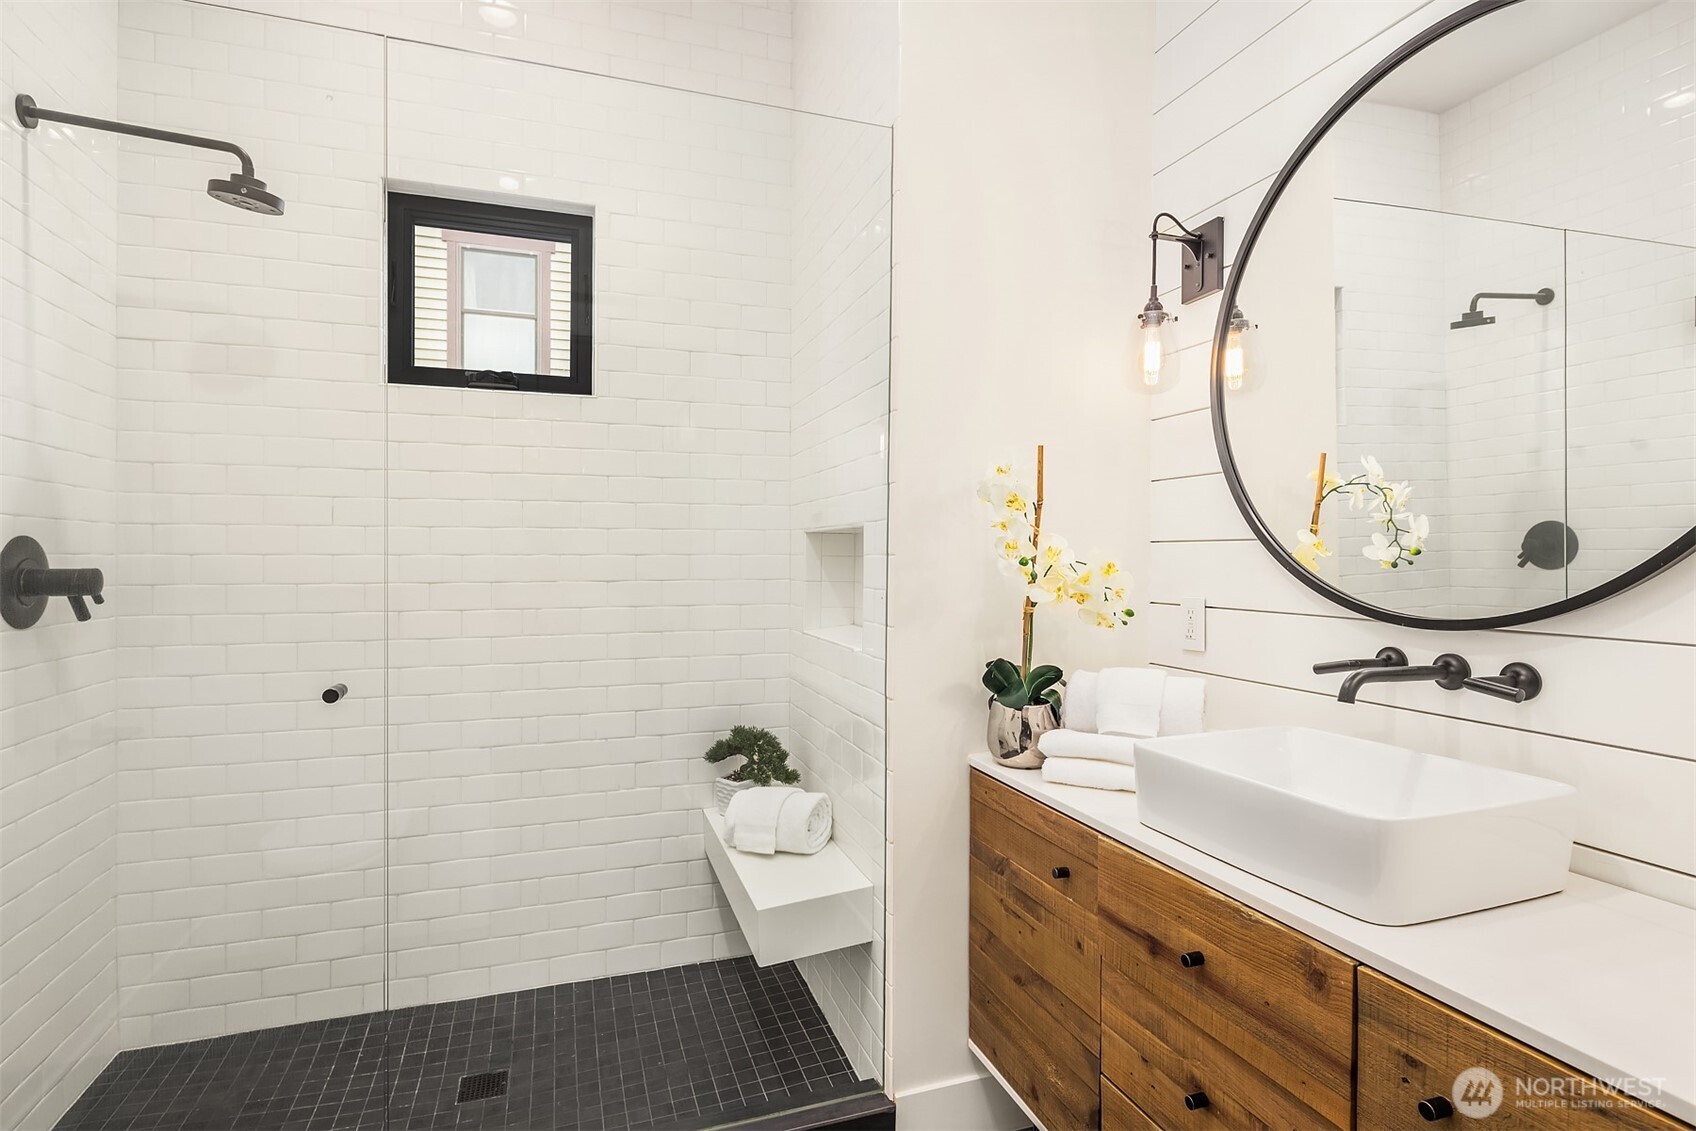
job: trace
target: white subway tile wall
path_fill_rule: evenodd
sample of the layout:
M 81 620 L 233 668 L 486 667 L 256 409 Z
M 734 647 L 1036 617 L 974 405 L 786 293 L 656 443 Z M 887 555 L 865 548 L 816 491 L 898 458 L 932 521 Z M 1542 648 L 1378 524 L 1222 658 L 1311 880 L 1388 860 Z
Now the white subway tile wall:
M 882 1077 L 886 836 L 885 669 L 887 568 L 891 152 L 889 132 L 829 118 L 799 118 L 794 139 L 793 373 L 789 452 L 791 461 L 789 691 L 791 734 L 807 787 L 831 794 L 837 842 L 875 886 L 877 938 L 868 944 L 801 961 L 802 972 L 862 1077 Z
M 252 152 L 259 176 L 286 199 L 284 217 L 259 217 L 208 199 L 203 182 L 223 167 L 194 151 L 126 138 L 120 145 L 120 292 L 119 735 L 118 927 L 123 1045 L 136 1047 L 358 1012 L 383 1005 L 384 831 L 384 388 L 379 359 L 384 122 L 382 41 L 370 36 L 199 5 L 141 2 L 121 5 L 120 98 L 129 117 L 238 141 Z M 332 707 L 319 694 L 338 681 L 350 694 Z
M 1205 381 L 1193 379 L 1152 400 L 1154 538 L 1149 631 L 1156 663 L 1209 675 L 1209 726 L 1221 727 L 1299 722 L 1538 773 L 1575 784 L 1582 800 L 1574 868 L 1652 894 L 1696 906 L 1696 743 L 1688 692 L 1696 677 L 1696 561 L 1590 610 L 1509 632 L 1416 632 L 1348 615 L 1287 577 L 1255 542 L 1223 487 L 1206 430 Z M 1157 6 L 1158 54 L 1174 60 L 1156 71 L 1171 76 L 1156 91 L 1154 200 L 1189 220 L 1226 212 L 1228 249 L 1234 247 L 1271 177 L 1318 117 L 1371 66 L 1420 29 L 1462 6 L 1458 0 L 1394 0 L 1377 4 L 1248 2 L 1210 5 L 1163 0 Z M 1524 659 L 1543 670 L 1547 690 L 1533 703 L 1515 705 L 1419 686 L 1379 690 L 1352 707 L 1334 702 L 1335 678 L 1310 675 L 1312 661 L 1371 653 L 1386 643 L 1399 644 L 1421 663 L 1441 651 L 1459 651 L 1485 672 Z M 1202 595 L 1209 605 L 1208 651 L 1197 655 L 1180 649 L 1178 599 Z M 1181 320 L 1192 377 L 1204 370 L 1213 302 Z M 1193 478 L 1171 478 L 1175 466 L 1204 468 Z M 1255 272 L 1275 270 L 1266 260 L 1256 260 Z
M 100 115 L 116 112 L 117 11 L 115 3 L 43 4 L 0 2 L 0 90 L 8 113 L 0 144 L 0 541 L 24 534 L 39 540 L 54 566 L 103 568 L 109 601 L 78 624 L 65 601 L 54 598 L 39 623 L 25 631 L 0 626 L 0 922 L 0 1126 L 21 1131 L 48 1128 L 117 1051 L 117 982 L 114 934 L 116 617 L 125 604 L 115 563 L 118 249 L 116 145 L 110 136 L 52 125 L 26 132 L 9 115 L 14 95 L 27 92 L 43 106 Z
M 51 187 L 28 224 L 8 224 L 8 336 L 37 350 L 27 373 L 7 350 L 7 514 L 37 512 L 109 570 L 111 601 L 93 623 L 7 636 L 7 740 L 6 816 L 8 913 L 40 915 L 43 960 L 17 970 L 43 1007 L 104 984 L 105 1006 L 29 1019 L 29 1040 L 7 1041 L 8 1099 L 56 1117 L 86 1074 L 54 1061 L 82 1054 L 721 957 L 746 950 L 701 852 L 709 739 L 735 721 L 769 725 L 790 739 L 809 786 L 833 793 L 840 843 L 883 888 L 882 615 L 887 391 L 889 132 L 885 129 L 566 70 L 555 50 L 582 28 L 521 3 L 525 34 L 498 46 L 437 17 L 453 5 L 266 5 L 264 11 L 138 0 L 119 6 L 6 5 L 8 52 L 24 27 L 67 53 L 54 95 L 89 110 L 82 66 L 118 77 L 100 111 L 242 142 L 287 208 L 279 219 L 223 208 L 202 191 L 217 162 L 153 142 L 99 138 L 94 151 L 6 140 L 7 172 Z M 383 384 L 382 198 L 386 183 L 592 209 L 597 220 L 596 397 L 515 396 Z M 704 5 L 658 10 L 659 38 L 718 37 L 679 71 L 605 64 L 632 77 L 787 102 L 788 6 Z M 863 527 L 861 648 L 812 654 L 795 619 L 796 547 L 819 519 Z M 861 1073 L 882 1071 L 882 949 L 876 944 L 808 963 L 806 975 Z M 46 900 L 35 874 L 88 876 L 75 901 Z M 106 19 L 107 59 L 89 53 L 72 13 Z M 52 267 L 25 311 L 12 261 Z M 107 211 L 81 200 L 79 243 L 58 207 L 102 187 Z M 611 36 L 599 51 L 639 53 L 640 37 Z M 44 368 L 75 376 L 69 389 L 41 384 Z M 318 693 L 337 681 L 350 693 L 331 706 Z M 617 23 L 638 6 L 600 6 Z
M 395 385 L 390 389 L 392 1003 L 442 1000 L 743 954 L 747 950 L 703 854 L 701 809 L 716 769 L 699 758 L 716 733 L 742 722 L 782 729 L 787 723 L 790 112 L 441 48 L 389 43 L 389 175 L 405 183 L 489 191 L 502 175 L 521 175 L 526 195 L 592 208 L 596 223 L 596 397 L 516 396 Z
M 779 106 L 790 106 L 793 0 L 403 0 L 222 0 L 227 6 L 423 43 Z

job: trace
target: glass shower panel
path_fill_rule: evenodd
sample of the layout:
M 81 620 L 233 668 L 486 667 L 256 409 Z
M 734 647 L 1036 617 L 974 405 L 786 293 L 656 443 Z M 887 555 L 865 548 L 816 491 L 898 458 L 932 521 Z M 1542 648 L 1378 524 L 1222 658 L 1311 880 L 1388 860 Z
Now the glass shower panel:
M 881 944 L 757 967 L 703 850 L 714 775 L 701 753 L 734 724 L 766 726 L 786 741 L 806 787 L 833 795 L 838 843 L 882 890 L 884 444 L 887 418 L 889 131 L 736 101 L 399 41 L 389 43 L 388 184 L 594 214 L 595 367 L 592 397 L 392 384 L 388 391 L 389 625 L 391 1121 L 452 1107 L 462 1083 L 487 1121 L 663 1127 L 734 1111 L 796 1106 L 882 1073 Z M 805 545 L 808 529 L 854 530 L 865 557 L 853 639 L 809 634 Z

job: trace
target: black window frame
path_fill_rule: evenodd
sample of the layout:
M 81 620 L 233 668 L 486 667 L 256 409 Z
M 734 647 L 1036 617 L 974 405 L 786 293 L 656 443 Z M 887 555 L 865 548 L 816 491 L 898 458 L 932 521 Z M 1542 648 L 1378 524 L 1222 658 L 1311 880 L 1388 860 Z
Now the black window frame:
M 593 395 L 593 216 L 392 191 L 387 196 L 387 244 L 389 277 L 387 382 L 460 388 L 474 387 L 573 395 Z M 513 373 L 510 384 L 502 377 L 491 383 L 483 371 L 415 364 L 415 231 L 420 225 L 569 244 L 571 248 L 571 375 Z

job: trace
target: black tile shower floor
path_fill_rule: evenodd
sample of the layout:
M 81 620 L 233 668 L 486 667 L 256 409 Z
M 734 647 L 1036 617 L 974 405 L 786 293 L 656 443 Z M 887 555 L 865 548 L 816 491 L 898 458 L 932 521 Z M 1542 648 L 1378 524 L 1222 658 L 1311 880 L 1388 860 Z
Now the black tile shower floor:
M 763 969 L 742 958 L 342 1018 L 120 1053 L 67 1112 L 56 1131 L 437 1131 L 441 1129 L 575 1131 L 702 1126 L 791 1099 L 798 1105 L 856 1083 L 848 1060 L 793 962 Z M 462 1076 L 507 1071 L 505 1093 L 457 1104 Z

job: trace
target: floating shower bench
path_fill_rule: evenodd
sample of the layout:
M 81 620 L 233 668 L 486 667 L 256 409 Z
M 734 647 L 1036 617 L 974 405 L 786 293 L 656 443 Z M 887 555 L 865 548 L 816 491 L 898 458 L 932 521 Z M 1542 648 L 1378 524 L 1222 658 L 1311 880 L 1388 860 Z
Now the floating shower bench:
M 865 943 L 875 938 L 875 903 L 872 883 L 833 841 L 813 856 L 781 853 L 769 857 L 741 852 L 725 844 L 723 820 L 715 807 L 701 810 L 707 826 L 706 853 L 758 964 L 764 966 Z

